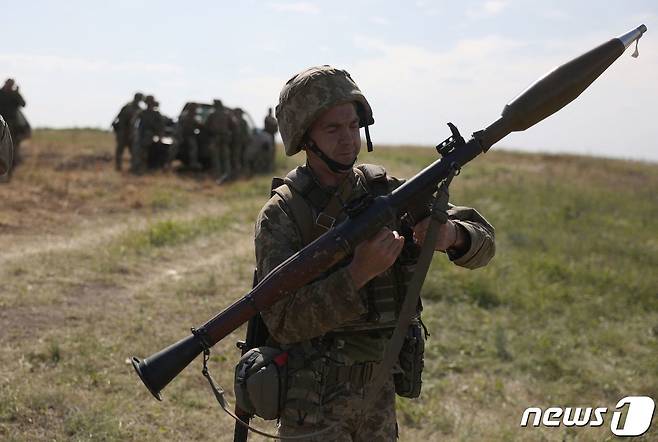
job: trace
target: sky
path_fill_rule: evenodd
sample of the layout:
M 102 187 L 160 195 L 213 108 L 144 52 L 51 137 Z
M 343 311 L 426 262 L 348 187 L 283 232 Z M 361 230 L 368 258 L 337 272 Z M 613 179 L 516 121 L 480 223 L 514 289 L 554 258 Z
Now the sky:
M 121 106 L 137 91 L 155 95 L 163 113 L 175 118 L 186 101 L 210 102 L 220 97 L 227 106 L 244 108 L 261 124 L 268 107 L 275 107 L 283 84 L 296 73 L 312 65 L 329 64 L 348 70 L 371 104 L 376 122 L 370 131 L 375 144 L 410 144 L 435 145 L 450 135 L 446 122 L 454 122 L 465 136 L 483 128 L 498 118 L 505 104 L 549 70 L 614 37 L 645 23 L 649 31 L 639 40 L 639 58 L 633 59 L 630 47 L 595 83 L 566 108 L 524 132 L 510 134 L 496 146 L 529 151 L 558 152 L 658 161 L 658 120 L 655 113 L 658 102 L 658 4 L 655 0 L 615 1 L 533 1 L 525 0 L 445 1 L 191 1 L 119 0 L 111 1 L 0 1 L 3 26 L 0 47 L 0 79 L 15 78 L 27 103 L 25 114 L 34 127 L 108 127 Z

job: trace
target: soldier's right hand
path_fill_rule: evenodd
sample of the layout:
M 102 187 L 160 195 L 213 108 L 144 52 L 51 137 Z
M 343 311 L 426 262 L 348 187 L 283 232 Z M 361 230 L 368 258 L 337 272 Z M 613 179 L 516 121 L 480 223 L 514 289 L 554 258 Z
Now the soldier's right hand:
M 404 245 L 404 237 L 396 232 L 384 227 L 372 238 L 363 242 L 356 247 L 352 261 L 348 266 L 348 270 L 351 275 L 356 287 L 361 288 L 369 281 L 389 268 L 395 261 L 401 252 Z

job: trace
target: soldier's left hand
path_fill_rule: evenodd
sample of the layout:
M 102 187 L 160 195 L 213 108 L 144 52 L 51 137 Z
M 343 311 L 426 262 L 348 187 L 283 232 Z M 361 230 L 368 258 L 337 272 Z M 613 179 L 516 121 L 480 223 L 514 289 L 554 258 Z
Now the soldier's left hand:
M 447 220 L 446 224 L 440 224 L 438 228 L 437 241 L 435 246 L 435 250 L 440 251 L 444 251 L 450 248 L 455 248 L 460 241 L 460 230 L 457 224 L 451 220 Z M 413 229 L 414 233 L 413 237 L 415 242 L 419 245 L 422 245 L 428 230 L 430 221 L 430 217 L 429 216 L 415 225 Z

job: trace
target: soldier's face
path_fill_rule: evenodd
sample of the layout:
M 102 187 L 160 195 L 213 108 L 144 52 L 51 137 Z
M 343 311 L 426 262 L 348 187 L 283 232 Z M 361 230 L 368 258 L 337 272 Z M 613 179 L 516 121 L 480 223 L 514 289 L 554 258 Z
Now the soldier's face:
M 359 129 L 359 119 L 354 103 L 343 103 L 335 106 L 327 110 L 314 122 L 309 131 L 309 136 L 323 152 L 333 160 L 344 164 L 348 164 L 352 163 L 360 151 L 361 141 Z

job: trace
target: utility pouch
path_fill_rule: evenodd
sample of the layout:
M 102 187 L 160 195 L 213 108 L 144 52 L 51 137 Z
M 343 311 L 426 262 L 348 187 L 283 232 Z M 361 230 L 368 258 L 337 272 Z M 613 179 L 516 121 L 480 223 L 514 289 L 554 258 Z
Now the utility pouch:
M 286 386 L 288 353 L 277 348 L 269 347 L 257 347 L 250 350 L 242 356 L 235 370 L 235 377 L 234 388 L 237 406 L 247 413 L 256 415 L 266 420 L 278 419 L 285 399 Z
M 281 422 L 288 426 L 315 425 L 320 424 L 324 421 L 323 408 L 325 400 L 328 367 L 326 359 L 316 352 L 296 346 L 289 350 L 290 354 L 287 373 L 287 390 L 284 405 L 281 414 Z
M 399 396 L 409 398 L 417 398 L 420 394 L 422 382 L 422 373 L 424 366 L 424 359 L 425 337 L 424 330 L 418 320 L 414 320 L 410 325 L 402 347 L 399 354 L 399 364 L 402 372 L 394 374 L 395 391 Z

